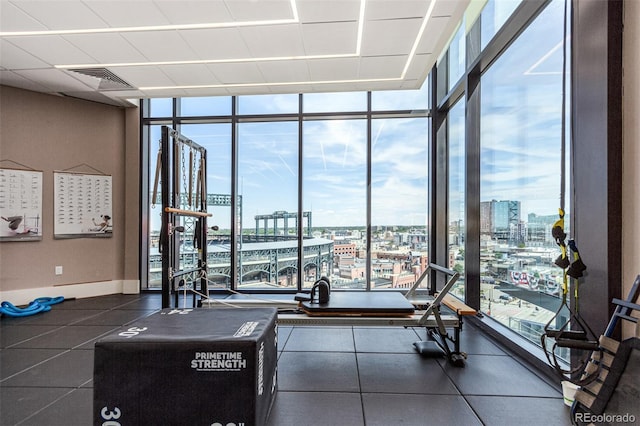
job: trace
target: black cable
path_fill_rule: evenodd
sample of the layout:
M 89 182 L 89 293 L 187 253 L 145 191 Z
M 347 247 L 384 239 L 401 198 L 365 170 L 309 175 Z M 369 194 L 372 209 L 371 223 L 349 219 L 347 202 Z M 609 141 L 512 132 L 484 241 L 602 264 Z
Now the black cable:
M 560 207 L 564 213 L 565 207 L 565 197 L 566 175 L 566 135 L 565 137 L 566 129 L 566 77 L 567 37 L 567 28 L 568 6 L 568 1 L 565 0 L 564 4 L 563 25 L 563 44 L 562 67 L 562 81 L 561 104 L 561 160 L 560 187 Z

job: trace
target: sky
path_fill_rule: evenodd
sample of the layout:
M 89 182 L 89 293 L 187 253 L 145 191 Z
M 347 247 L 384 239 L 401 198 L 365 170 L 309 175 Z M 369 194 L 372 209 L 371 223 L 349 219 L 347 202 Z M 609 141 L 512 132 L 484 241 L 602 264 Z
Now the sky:
M 312 211 L 313 226 L 364 226 L 366 222 L 366 119 L 305 121 L 303 125 L 303 211 Z M 372 199 L 373 223 L 382 225 L 403 224 L 425 227 L 426 219 L 427 150 L 428 122 L 426 117 L 410 119 L 379 119 L 372 123 Z M 243 200 L 243 225 L 246 229 L 255 227 L 254 216 L 272 213 L 281 210 L 297 212 L 298 158 L 298 123 L 294 121 L 276 122 L 244 123 L 238 124 L 238 188 Z M 231 190 L 231 150 L 230 146 L 231 128 L 229 124 L 195 124 L 182 126 L 181 133 L 207 148 L 207 193 L 229 194 Z M 294 111 L 297 106 L 297 95 L 239 97 L 240 111 L 255 113 L 259 111 L 273 113 Z M 310 97 L 305 103 L 311 111 L 318 112 L 330 105 L 340 112 L 366 109 L 366 92 L 352 94 L 344 93 Z M 373 108 L 381 110 L 420 108 L 427 109 L 426 90 L 409 93 L 387 92 L 373 95 Z M 211 207 L 215 221 L 222 223 L 221 228 L 227 228 L 229 221 L 229 207 Z M 159 138 L 159 128 L 153 132 L 152 140 Z M 207 105 L 206 101 L 200 100 L 201 108 Z M 159 222 L 152 217 L 152 224 Z

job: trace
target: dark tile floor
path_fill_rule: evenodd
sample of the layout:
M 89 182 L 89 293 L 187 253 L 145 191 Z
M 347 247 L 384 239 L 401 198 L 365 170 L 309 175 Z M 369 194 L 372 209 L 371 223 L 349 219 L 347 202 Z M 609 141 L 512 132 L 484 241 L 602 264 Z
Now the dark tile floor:
M 465 368 L 453 367 L 443 359 L 426 359 L 414 352 L 412 342 L 425 337 L 422 329 L 347 327 L 279 327 L 278 393 L 269 420 L 270 426 L 305 425 L 513 425 L 518 424 L 569 425 L 569 410 L 563 403 L 560 387 L 541 378 L 468 324 L 462 332 L 462 350 L 469 354 Z M 3 317 L 0 321 L 0 425 L 82 426 L 92 424 L 93 370 L 93 344 L 100 336 L 160 309 L 161 303 L 159 294 L 116 295 L 66 301 L 53 307 L 52 311 L 23 318 Z

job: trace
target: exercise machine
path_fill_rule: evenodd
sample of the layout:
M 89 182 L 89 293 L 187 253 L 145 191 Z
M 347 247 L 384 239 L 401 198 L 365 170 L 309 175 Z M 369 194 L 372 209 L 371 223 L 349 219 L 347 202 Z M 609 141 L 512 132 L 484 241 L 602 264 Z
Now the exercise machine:
M 178 306 L 178 290 L 192 291 L 194 308 L 197 303 L 196 298 L 198 294 L 208 297 L 207 276 L 207 218 L 213 216 L 207 212 L 206 169 L 206 149 L 195 142 L 166 126 L 162 126 L 160 143 L 152 199 L 155 204 L 159 185 L 161 190 L 162 218 L 159 246 L 162 257 L 162 308 L 170 308 L 170 294 L 175 294 L 174 308 Z M 185 247 L 194 247 L 188 252 Z
M 640 306 L 637 302 L 640 295 L 640 275 L 637 275 L 628 296 L 625 300 L 614 298 L 612 302 L 615 308 L 604 334 L 599 339 L 599 350 L 593 352 L 583 375 L 587 377 L 596 373 L 596 378 L 578 389 L 571 410 L 571 420 L 573 424 L 585 425 L 592 422 L 586 420 L 591 415 L 595 417 L 605 413 L 614 416 L 619 415 L 621 420 L 625 414 L 637 419 L 638 411 L 637 399 L 638 395 L 638 361 L 640 357 L 640 340 L 636 337 L 619 342 L 612 337 L 620 320 L 638 324 L 639 320 L 637 314 L 640 310 Z
M 414 285 L 404 294 L 398 291 L 347 291 L 331 290 L 328 302 L 320 303 L 317 298 L 304 300 L 300 296 L 296 301 L 290 294 L 274 297 L 260 297 L 238 293 L 232 295 L 224 299 L 209 299 L 202 305 L 208 307 L 221 306 L 242 308 L 264 306 L 274 306 L 279 308 L 278 325 L 299 326 L 391 326 L 425 328 L 428 340 L 413 343 L 416 351 L 424 356 L 433 357 L 446 357 L 453 365 L 461 367 L 465 365 L 466 354 L 460 350 L 460 334 L 465 316 L 475 315 L 476 311 L 449 293 L 459 277 L 458 272 L 430 263 Z M 446 277 L 446 282 L 438 292 L 435 287 L 437 277 Z M 430 283 L 426 288 L 421 287 L 426 279 Z

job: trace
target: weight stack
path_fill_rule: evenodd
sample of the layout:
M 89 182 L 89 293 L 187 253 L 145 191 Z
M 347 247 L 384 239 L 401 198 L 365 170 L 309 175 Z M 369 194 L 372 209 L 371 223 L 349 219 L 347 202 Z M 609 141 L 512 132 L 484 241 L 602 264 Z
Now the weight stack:
M 135 322 L 102 338 L 95 343 L 93 412 L 95 425 L 161 424 L 166 425 L 210 425 L 214 424 L 246 426 L 266 424 L 277 390 L 277 309 L 271 308 L 235 309 L 231 308 L 211 309 L 166 309 Z

